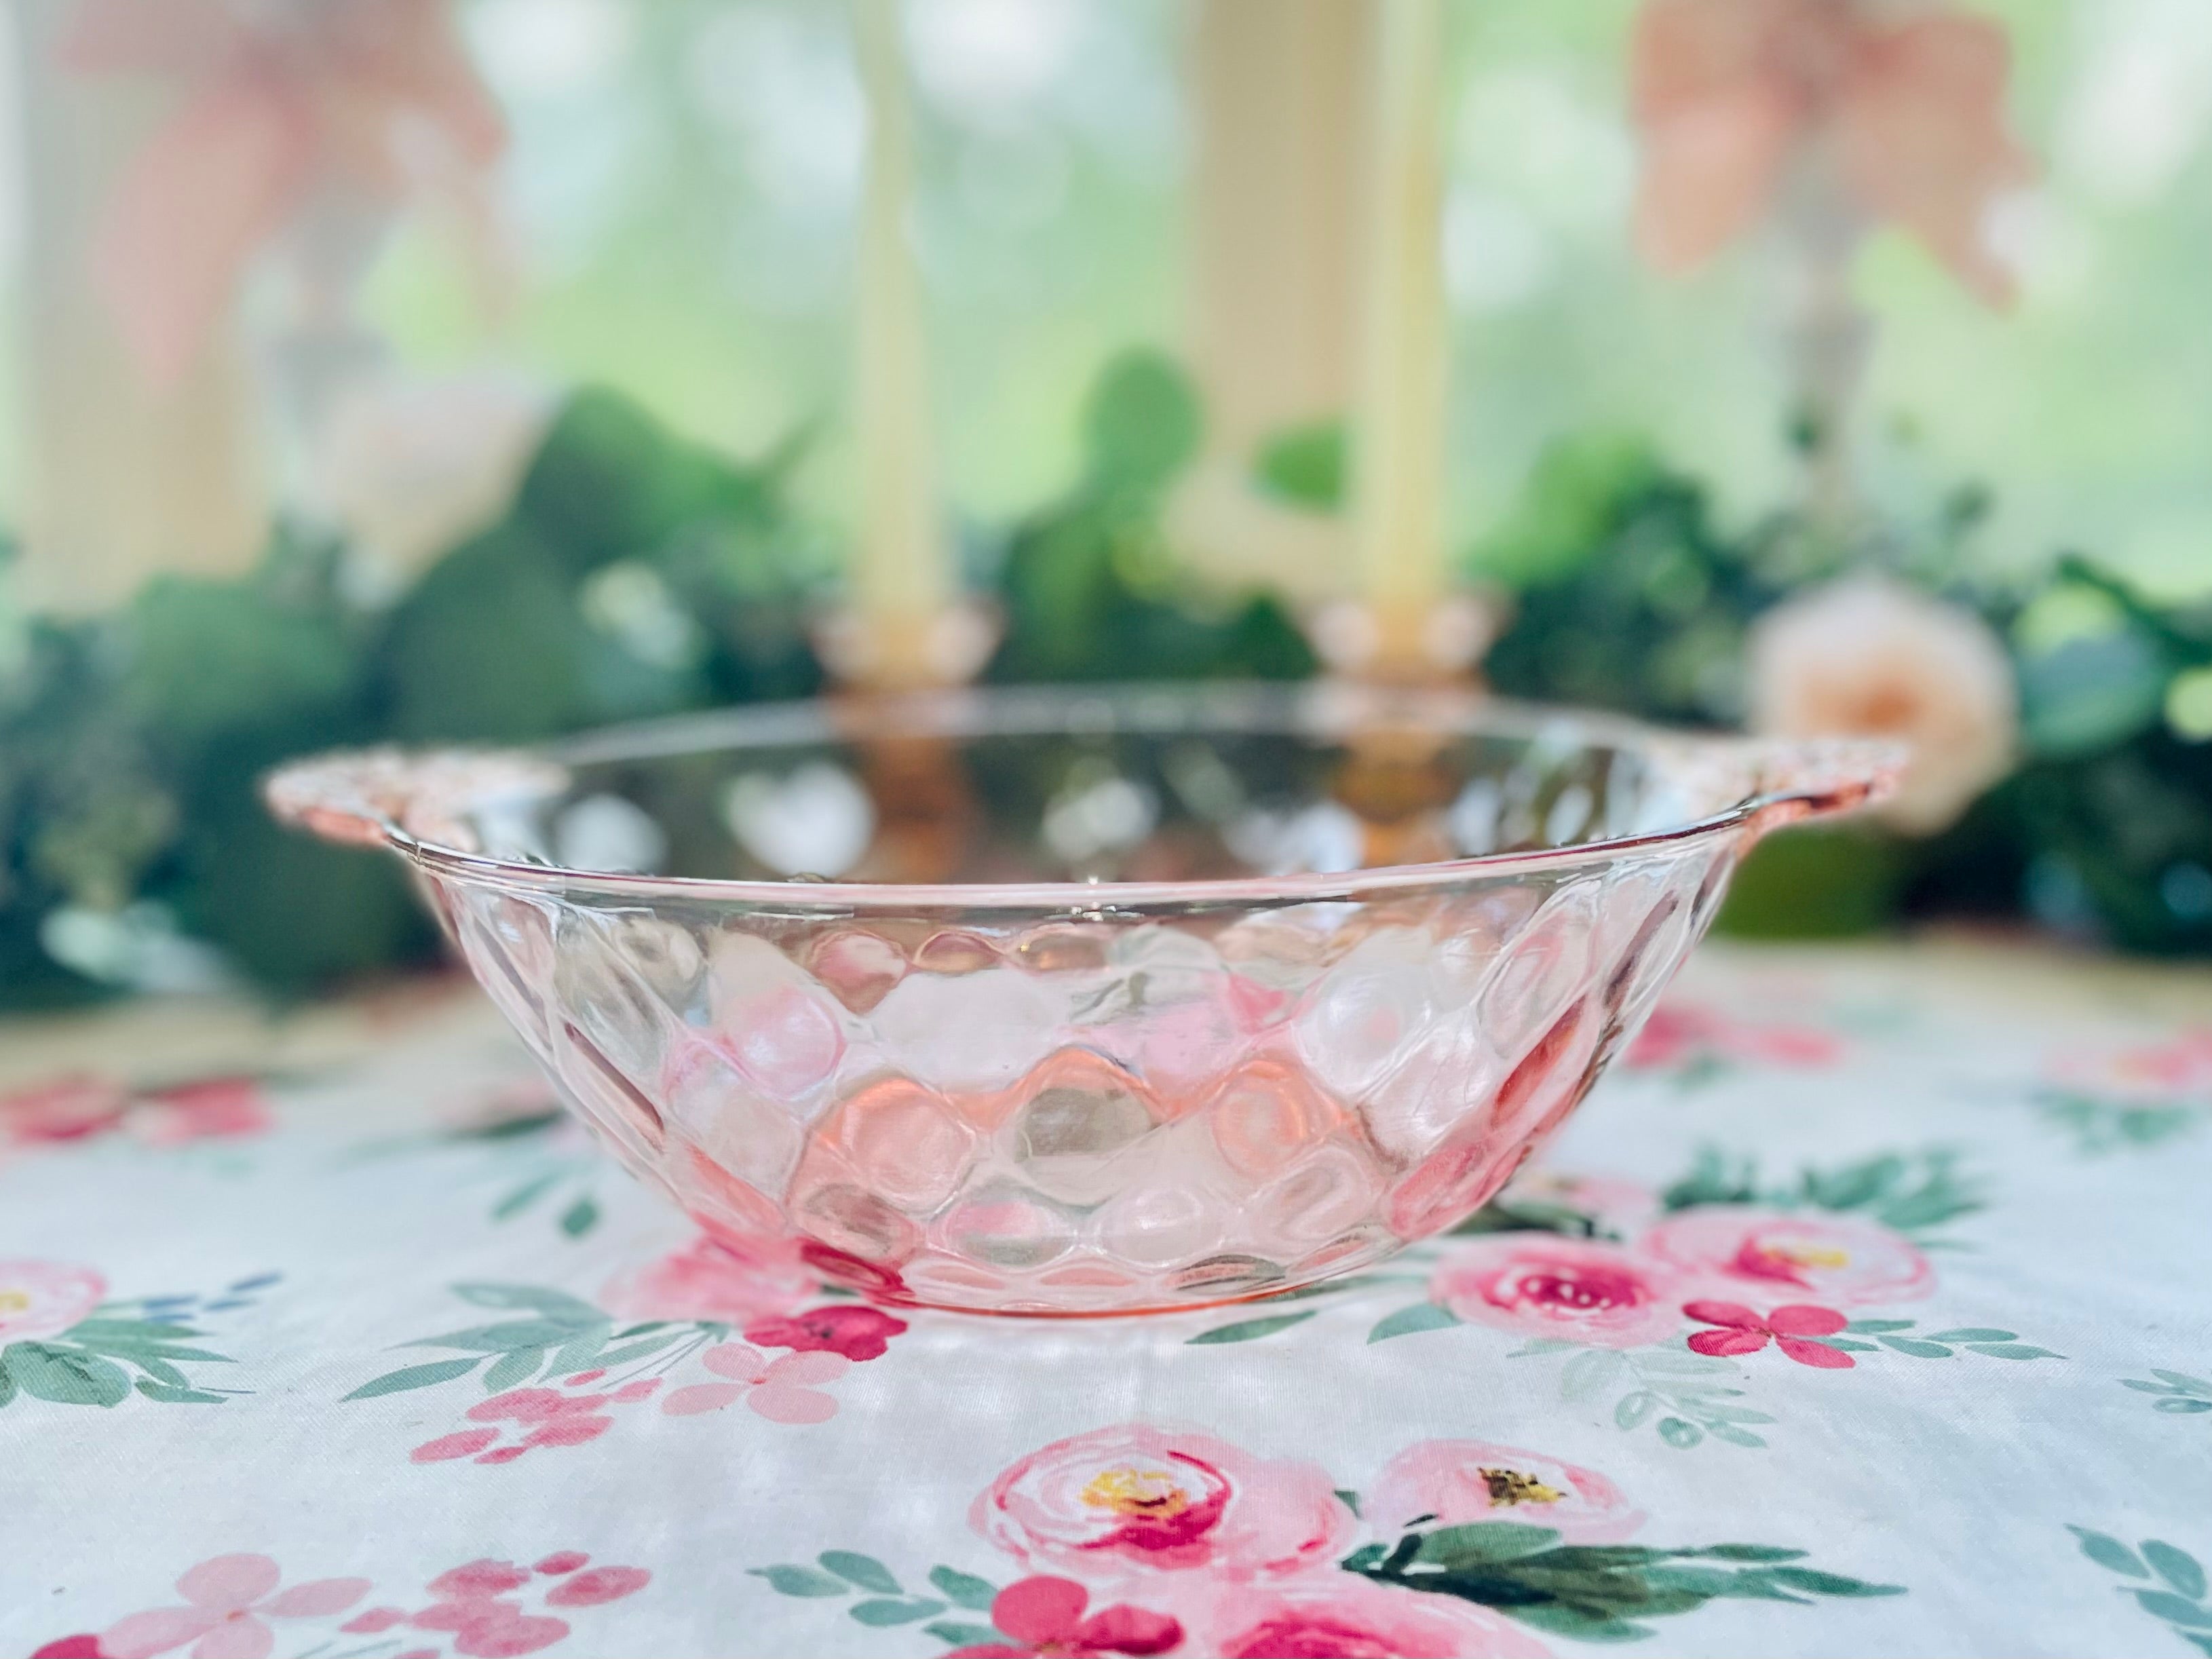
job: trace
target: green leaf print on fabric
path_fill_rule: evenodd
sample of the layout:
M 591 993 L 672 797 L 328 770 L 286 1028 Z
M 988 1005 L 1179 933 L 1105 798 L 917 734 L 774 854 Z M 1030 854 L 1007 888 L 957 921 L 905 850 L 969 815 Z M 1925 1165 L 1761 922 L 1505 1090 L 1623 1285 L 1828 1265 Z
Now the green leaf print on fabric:
M 2132 1548 L 2110 1534 L 2069 1523 L 2083 1555 L 2100 1567 L 2130 1582 L 2115 1588 L 2145 1613 L 2167 1625 L 2173 1635 L 2212 1656 L 2212 1606 L 2207 1603 L 2208 1578 L 2203 1565 L 2190 1553 L 2165 1540 L 2146 1538 Z
M 2197 1415 L 2212 1413 L 2212 1382 L 2182 1372 L 2153 1369 L 2151 1379 L 2122 1378 L 2122 1387 L 2155 1396 L 2152 1408 L 2162 1413 L 2174 1415 Z
M 88 1267 L 44 1261 L 0 1261 L 0 1407 L 30 1404 L 113 1409 L 137 1396 L 161 1406 L 220 1404 L 245 1389 L 214 1388 L 185 1368 L 232 1364 L 231 1357 L 200 1344 L 208 1333 L 186 1321 L 251 1307 L 258 1292 L 276 1283 L 281 1276 L 266 1273 L 235 1281 L 211 1297 L 191 1293 L 107 1302 L 106 1277 Z
M 861 1626 L 881 1628 L 915 1624 L 957 1608 L 988 1613 L 1000 1591 L 988 1581 L 942 1565 L 931 1569 L 927 1577 L 945 1599 L 909 1594 L 884 1563 L 861 1553 L 832 1549 L 819 1553 L 817 1566 L 781 1564 L 746 1570 L 782 1595 L 819 1600 L 860 1596 L 845 1607 L 846 1614 Z M 928 1625 L 925 1632 L 951 1647 L 1007 1644 L 1010 1638 L 993 1626 L 955 1621 Z
M 1662 1192 L 1662 1202 L 1669 1212 L 1711 1204 L 1757 1205 L 1860 1214 L 1903 1233 L 1922 1232 L 1984 1209 L 1983 1192 L 1959 1174 L 1955 1152 L 1935 1148 L 1912 1155 L 1885 1154 L 1830 1170 L 1807 1168 L 1794 1184 L 1762 1185 L 1753 1158 L 1733 1159 L 1710 1145 L 1698 1148 L 1691 1172 Z

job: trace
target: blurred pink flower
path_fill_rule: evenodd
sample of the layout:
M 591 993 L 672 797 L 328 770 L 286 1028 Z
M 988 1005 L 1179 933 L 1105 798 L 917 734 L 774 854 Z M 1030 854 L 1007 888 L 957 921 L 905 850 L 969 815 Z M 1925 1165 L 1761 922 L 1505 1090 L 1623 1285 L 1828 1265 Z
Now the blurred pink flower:
M 1214 1577 L 1233 1579 L 1287 1574 L 1332 1563 L 1351 1534 L 1354 1520 L 1320 1466 L 1291 1460 L 1268 1460 L 1203 1434 L 1133 1423 L 1091 1431 L 1051 1443 L 1016 1462 L 996 1478 L 971 1509 L 971 1525 L 996 1546 L 1024 1562 L 1091 1575 L 1139 1569 L 1205 1570 Z
M 1730 1060 L 1789 1066 L 1819 1067 L 1834 1064 L 1843 1054 L 1843 1044 L 1832 1034 L 1810 1024 L 1766 1024 L 1737 1019 L 1713 1009 L 1672 1000 L 1655 1009 L 1621 1062 L 1630 1069 L 1673 1069 L 1705 1060 Z
M 1431 1298 L 1464 1322 L 1487 1324 L 1522 1334 L 1603 1347 L 1630 1348 L 1669 1336 L 1680 1324 L 1677 1277 L 1667 1265 L 1613 1244 L 1539 1234 L 1508 1233 L 1462 1243 L 1443 1258 L 1431 1282 Z
M 99 1650 L 109 1659 L 148 1659 L 191 1642 L 191 1659 L 265 1659 L 274 1648 L 275 1634 L 264 1619 L 326 1615 L 342 1611 L 367 1595 L 371 1582 L 364 1578 L 333 1578 L 305 1583 L 279 1592 L 280 1571 L 276 1563 L 264 1554 L 239 1553 L 210 1558 L 186 1571 L 174 1585 L 187 1605 L 152 1609 L 128 1616 L 101 1633 Z
M 143 1095 L 131 1112 L 131 1127 L 143 1139 L 156 1145 L 174 1145 L 193 1140 L 247 1136 L 262 1133 L 270 1127 L 271 1116 L 259 1083 L 249 1076 L 224 1076 L 202 1079 Z
M 129 1103 L 128 1092 L 114 1081 L 85 1073 L 57 1078 L 0 1095 L 0 1143 L 35 1144 L 73 1140 L 97 1135 L 118 1125 Z
M 1636 230 L 1644 254 L 1662 269 L 1681 270 L 1705 259 L 1753 222 L 1774 198 L 1795 161 L 1810 149 L 1828 163 L 1863 213 L 1907 228 L 1987 303 L 2008 301 L 2012 276 L 1988 244 L 1984 226 L 1993 200 L 2033 177 L 2033 164 L 2004 122 L 2010 49 L 2001 23 L 1938 9 L 1907 13 L 1881 0 L 1649 0 L 1638 17 L 1632 49 L 1632 105 L 1644 152 Z
M 1749 646 L 1753 724 L 1762 733 L 1781 737 L 1863 736 L 1902 739 L 1912 750 L 1897 793 L 1876 811 L 1901 830 L 1921 836 L 1945 828 L 2010 768 L 2018 728 L 2016 681 L 2002 644 L 1977 615 L 1884 577 L 1862 574 L 1799 594 L 1763 615 L 1753 627 Z
M 1916 1299 L 1931 1293 L 1936 1279 L 1925 1256 L 1905 1236 L 1878 1224 L 1841 1214 L 1778 1211 L 1737 1205 L 1709 1205 L 1689 1209 L 1653 1227 L 1640 1242 L 1643 1250 L 1709 1285 L 1724 1283 L 1738 1293 L 1765 1291 L 1770 1297 L 1798 1305 L 1808 1291 L 1827 1304 L 1850 1306 Z
M 992 1624 L 1012 1641 L 959 1647 L 943 1659 L 1087 1659 L 1102 1655 L 1148 1656 L 1168 1653 L 1181 1645 L 1184 1632 L 1175 1618 L 1118 1604 L 1087 1614 L 1089 1591 L 1073 1580 L 1030 1576 L 997 1593 L 990 1609 Z
M 60 46 L 63 65 L 76 73 L 160 75 L 184 83 L 184 99 L 125 167 L 94 231 L 91 281 L 115 313 L 125 343 L 156 387 L 180 380 L 256 250 L 292 220 L 325 184 L 374 201 L 398 201 L 433 162 L 457 179 L 478 173 L 501 154 L 507 133 L 498 106 L 470 64 L 447 0 L 320 0 L 312 6 L 245 7 L 219 0 L 80 0 Z
M 772 1421 L 792 1425 L 820 1423 L 836 1415 L 836 1399 L 814 1386 L 842 1376 L 852 1363 L 840 1353 L 819 1351 L 792 1352 L 773 1360 L 744 1343 L 726 1343 L 707 1350 L 701 1358 L 705 1368 L 728 1381 L 690 1385 L 675 1389 L 662 1401 L 661 1411 L 669 1415 L 691 1415 L 720 1409 L 743 1398 L 750 1409 Z
M 1310 1576 L 1284 1586 L 1233 1589 L 1213 1598 L 1208 1611 L 1206 1640 L 1196 1651 L 1223 1659 L 1548 1659 L 1549 1649 L 1519 1626 L 1486 1608 L 1452 1597 L 1381 1585 L 1352 1573 L 1332 1572 Z
M 103 1275 L 89 1267 L 40 1261 L 0 1261 L 0 1346 L 59 1334 L 90 1315 L 105 1297 L 108 1286 Z
M 2049 1074 L 2054 1082 L 2113 1097 L 2212 1102 L 2212 1028 L 2184 1030 L 2166 1041 L 2106 1051 L 2060 1056 L 2050 1065 Z
M 611 1280 L 598 1299 L 602 1308 L 618 1317 L 634 1320 L 710 1321 L 741 1328 L 755 1321 L 781 1316 L 796 1310 L 817 1291 L 817 1280 L 794 1243 L 764 1238 L 739 1243 L 733 1236 L 697 1238 L 687 1246 Z
M 1631 1536 L 1645 1520 L 1606 1477 L 1542 1454 L 1475 1441 L 1428 1441 L 1409 1446 L 1391 1460 L 1366 1495 L 1362 1514 L 1378 1538 L 1390 1542 L 1425 1516 L 1446 1527 L 1502 1519 L 1549 1528 L 1571 1544 L 1613 1543 Z

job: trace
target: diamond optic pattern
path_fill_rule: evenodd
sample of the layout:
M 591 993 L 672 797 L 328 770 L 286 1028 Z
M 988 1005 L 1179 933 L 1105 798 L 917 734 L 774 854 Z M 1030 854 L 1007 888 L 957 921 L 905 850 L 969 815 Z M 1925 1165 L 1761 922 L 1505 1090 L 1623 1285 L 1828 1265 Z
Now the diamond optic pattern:
M 1354 1270 L 1458 1220 L 1492 1194 L 1577 1103 L 1711 921 L 1741 853 L 1765 828 L 1878 793 L 1898 757 L 1844 744 L 1778 751 L 1455 697 L 1320 688 L 1022 691 L 768 709 L 583 740 L 548 756 L 341 755 L 288 769 L 267 789 L 277 813 L 337 841 L 389 845 L 410 858 L 460 953 L 578 1111 L 612 1152 L 710 1231 L 738 1243 L 797 1237 L 816 1267 L 877 1297 L 988 1311 L 1081 1314 L 1170 1308 L 1266 1293 Z M 798 778 L 823 817 L 763 863 L 762 804 L 787 800 Z M 1085 814 L 1133 802 L 1148 829 L 1104 835 Z M 562 856 L 665 860 L 652 872 L 548 866 Z M 580 808 L 649 834 L 581 836 Z M 1455 860 L 1368 871 L 1409 855 Z
M 830 1270 L 934 1304 L 1008 1311 L 1100 1311 L 1211 1302 L 1352 1270 L 1458 1219 L 1493 1192 L 1573 1103 L 1685 951 L 1710 856 L 1695 850 L 1648 862 L 1614 905 L 1590 875 L 1297 916 L 1278 911 L 1184 928 L 1148 920 L 936 930 L 913 946 L 859 921 L 750 927 L 740 918 L 684 925 L 555 902 L 550 919 L 510 896 L 453 884 L 446 894 L 464 954 L 520 1027 L 543 1040 L 556 1075 L 615 1152 L 726 1236 L 788 1229 L 817 1242 Z

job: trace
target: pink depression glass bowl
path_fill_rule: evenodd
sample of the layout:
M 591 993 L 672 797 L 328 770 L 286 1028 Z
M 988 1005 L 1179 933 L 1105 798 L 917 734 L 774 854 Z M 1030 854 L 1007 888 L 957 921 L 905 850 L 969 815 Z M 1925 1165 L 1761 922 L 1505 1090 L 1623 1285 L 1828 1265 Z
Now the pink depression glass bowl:
M 1516 708 L 1476 696 L 1320 686 L 966 691 L 761 708 L 629 728 L 523 753 L 342 754 L 289 767 L 266 787 L 275 811 L 331 839 L 386 846 L 410 861 L 461 955 L 582 1117 L 630 1169 L 738 1249 L 801 1248 L 822 1270 L 881 1300 L 1006 1314 L 1096 1314 L 1168 1310 L 1267 1295 L 1355 1270 L 1456 1222 L 1486 1200 L 1577 1103 L 1708 926 L 1736 860 L 1769 828 L 1862 803 L 1887 788 L 1900 759 L 1887 745 L 1843 741 L 1786 745 L 1672 734 L 1596 716 Z

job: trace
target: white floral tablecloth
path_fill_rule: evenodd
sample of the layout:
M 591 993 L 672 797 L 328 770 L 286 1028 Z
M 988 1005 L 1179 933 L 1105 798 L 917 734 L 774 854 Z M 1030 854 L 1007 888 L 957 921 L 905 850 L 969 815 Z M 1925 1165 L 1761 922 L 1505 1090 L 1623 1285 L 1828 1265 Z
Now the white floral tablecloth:
M 309 1042 L 191 1017 L 0 1035 L 0 1653 L 210 1659 L 827 1655 L 1528 1656 L 1625 1641 L 1653 1654 L 2212 1654 L 2212 979 L 1957 944 L 1782 953 L 1710 950 L 1542 1162 L 1471 1228 L 1322 1293 L 1164 1321 L 1036 1325 L 878 1310 L 824 1291 L 799 1259 L 745 1262 L 717 1252 L 595 1156 L 466 992 L 358 1017 L 347 1040 Z

